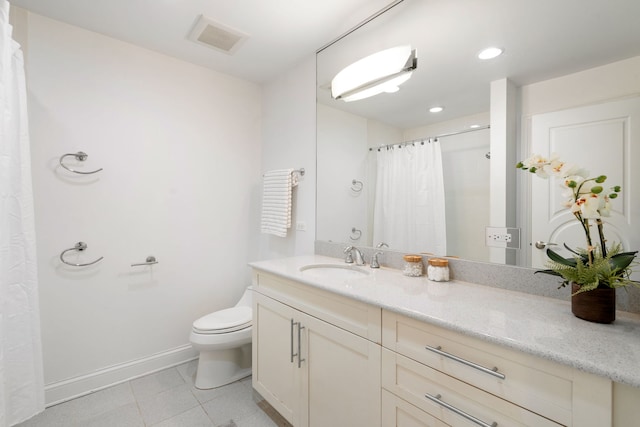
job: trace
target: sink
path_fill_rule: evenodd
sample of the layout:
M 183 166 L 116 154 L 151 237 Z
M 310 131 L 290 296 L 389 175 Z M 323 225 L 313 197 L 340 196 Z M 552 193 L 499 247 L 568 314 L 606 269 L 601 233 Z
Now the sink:
M 343 280 L 360 278 L 368 276 L 371 273 L 367 270 L 358 266 L 346 264 L 311 264 L 300 267 L 300 272 L 309 277 L 331 279 L 338 279 Z

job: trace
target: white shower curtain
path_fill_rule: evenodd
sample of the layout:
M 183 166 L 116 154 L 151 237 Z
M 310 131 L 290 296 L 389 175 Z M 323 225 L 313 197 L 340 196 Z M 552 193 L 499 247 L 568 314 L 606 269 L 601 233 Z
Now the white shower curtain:
M 31 181 L 30 159 L 23 57 L 19 45 L 12 38 L 12 29 L 9 23 L 9 3 L 5 0 L 0 0 L 0 208 L 0 427 L 11 426 L 27 419 L 44 409 L 44 392 L 37 281 L 34 211 Z
M 386 242 L 390 247 L 418 253 L 431 253 L 437 255 L 447 255 L 446 238 L 445 200 L 440 142 L 435 139 L 405 145 L 379 149 L 377 153 L 377 171 L 374 216 L 374 243 Z

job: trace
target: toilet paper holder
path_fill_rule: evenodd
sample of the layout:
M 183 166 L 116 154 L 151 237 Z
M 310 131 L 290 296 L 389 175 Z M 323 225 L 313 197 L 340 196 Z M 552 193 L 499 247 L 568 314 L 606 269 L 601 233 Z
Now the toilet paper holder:
M 132 268 L 134 266 L 144 266 L 151 265 L 159 263 L 158 262 L 154 256 L 151 255 L 147 257 L 145 262 L 141 263 L 137 263 L 131 264 Z

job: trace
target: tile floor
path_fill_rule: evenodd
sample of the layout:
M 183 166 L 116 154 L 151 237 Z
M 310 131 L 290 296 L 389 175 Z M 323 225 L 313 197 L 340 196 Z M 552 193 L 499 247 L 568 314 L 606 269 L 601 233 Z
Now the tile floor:
M 219 388 L 208 390 L 199 390 L 194 387 L 194 375 L 198 361 L 194 361 L 168 369 L 118 385 L 63 403 L 47 408 L 44 412 L 17 426 L 22 427 L 140 427 L 144 426 L 165 427 L 290 427 L 290 425 L 253 390 L 250 377 Z

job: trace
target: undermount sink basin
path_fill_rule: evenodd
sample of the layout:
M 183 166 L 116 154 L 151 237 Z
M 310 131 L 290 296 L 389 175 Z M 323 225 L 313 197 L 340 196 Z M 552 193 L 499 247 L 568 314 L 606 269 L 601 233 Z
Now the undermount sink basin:
M 344 264 L 311 264 L 300 267 L 300 271 L 307 276 L 311 276 L 315 278 L 340 279 L 350 279 L 361 278 L 369 275 L 371 273 L 363 268 L 354 265 Z

